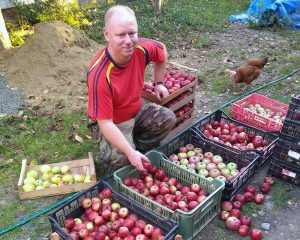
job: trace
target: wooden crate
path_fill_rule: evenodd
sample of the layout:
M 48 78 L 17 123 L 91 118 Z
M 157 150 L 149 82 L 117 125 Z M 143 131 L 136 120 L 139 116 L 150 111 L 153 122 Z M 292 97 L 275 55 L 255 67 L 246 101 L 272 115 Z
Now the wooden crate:
M 195 80 L 189 84 L 183 87 L 171 94 L 166 98 L 161 101 L 160 100 L 156 98 L 156 96 L 145 91 L 142 92 L 142 97 L 150 101 L 160 105 L 164 105 L 166 104 L 173 99 L 177 97 L 184 92 L 188 90 L 193 90 L 191 91 L 195 92 L 195 88 L 197 80 L 197 79 Z M 173 69 L 179 72 L 184 72 L 189 73 L 195 75 L 196 78 L 198 71 L 197 69 L 190 68 L 177 63 L 171 62 L 170 62 L 166 70 L 170 70 Z
M 26 160 L 26 159 L 22 161 L 22 165 L 21 172 L 18 183 L 18 187 L 19 195 L 20 199 L 34 199 L 47 196 L 51 196 L 71 193 L 87 189 L 94 185 L 97 181 L 96 176 L 94 162 L 92 154 L 89 151 L 87 159 L 74 160 L 65 162 L 61 162 L 52 164 L 48 164 L 51 168 L 55 166 L 61 167 L 67 165 L 70 167 L 70 173 L 73 175 L 77 173 L 81 173 L 85 175 L 91 175 L 91 182 L 83 183 L 75 183 L 67 185 L 58 186 L 53 188 L 47 188 L 39 190 L 35 190 L 27 192 L 24 192 L 23 187 L 23 182 L 26 177 L 26 173 L 30 170 L 35 170 L 39 171 L 41 166 L 42 165 L 30 166 L 30 162 Z

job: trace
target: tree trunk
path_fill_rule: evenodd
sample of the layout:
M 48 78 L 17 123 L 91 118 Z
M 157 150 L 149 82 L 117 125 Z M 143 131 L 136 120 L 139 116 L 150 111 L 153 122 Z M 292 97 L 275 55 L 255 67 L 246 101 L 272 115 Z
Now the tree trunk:
M 3 17 L 1 7 L 0 9 L 0 50 L 3 49 L 7 49 L 11 48 L 11 42 L 6 28 L 5 21 Z

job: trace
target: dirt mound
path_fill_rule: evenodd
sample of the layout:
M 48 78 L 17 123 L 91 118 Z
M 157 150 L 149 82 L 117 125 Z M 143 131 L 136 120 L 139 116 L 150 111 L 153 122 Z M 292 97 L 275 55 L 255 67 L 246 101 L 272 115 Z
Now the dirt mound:
M 21 47 L 13 50 L 11 54 L 1 61 L 1 65 L 4 66 L 5 77 L 12 86 L 17 88 L 25 93 L 33 103 L 38 104 L 47 105 L 52 103 L 56 104 L 59 103 L 64 106 L 74 108 L 82 107 L 86 105 L 86 68 L 89 62 L 101 46 L 91 40 L 82 34 L 77 30 L 60 21 L 38 23 L 34 27 L 35 34 Z

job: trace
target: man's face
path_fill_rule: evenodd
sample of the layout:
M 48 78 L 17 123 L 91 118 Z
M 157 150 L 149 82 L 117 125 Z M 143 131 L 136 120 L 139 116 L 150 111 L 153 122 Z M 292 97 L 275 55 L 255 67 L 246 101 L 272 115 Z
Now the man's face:
M 119 60 L 129 60 L 133 53 L 136 47 L 138 39 L 137 28 L 137 24 L 135 18 L 132 16 L 121 16 L 112 16 L 104 31 L 104 34 L 109 43 L 109 50 L 111 54 Z

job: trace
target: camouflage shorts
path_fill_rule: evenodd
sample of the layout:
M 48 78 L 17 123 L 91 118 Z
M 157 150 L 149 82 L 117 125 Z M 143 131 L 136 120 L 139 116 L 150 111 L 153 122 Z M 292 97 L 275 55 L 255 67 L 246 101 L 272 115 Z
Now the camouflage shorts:
M 160 143 L 174 127 L 176 122 L 176 117 L 173 111 L 169 109 L 154 103 L 144 101 L 141 109 L 135 117 L 125 122 L 116 125 L 124 135 L 127 140 L 134 148 L 143 153 L 148 151 L 160 145 Z M 100 165 L 102 174 L 107 174 L 125 165 L 129 164 L 127 157 L 121 152 L 115 148 L 108 142 L 99 130 L 99 137 L 98 135 L 100 151 L 96 159 L 96 165 Z

